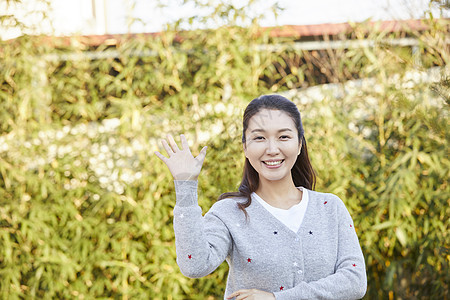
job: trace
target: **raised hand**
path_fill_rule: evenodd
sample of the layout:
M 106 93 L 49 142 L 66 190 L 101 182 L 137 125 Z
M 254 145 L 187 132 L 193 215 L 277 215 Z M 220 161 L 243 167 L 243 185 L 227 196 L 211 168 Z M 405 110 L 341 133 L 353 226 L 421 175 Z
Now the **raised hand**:
M 167 153 L 169 157 L 167 158 L 157 151 L 155 153 L 168 167 L 175 181 L 176 180 L 197 180 L 201 170 L 206 154 L 207 146 L 203 147 L 198 156 L 194 158 L 189 148 L 189 146 L 185 136 L 182 134 L 180 135 L 182 148 L 180 150 L 176 143 L 171 135 L 167 133 L 167 136 L 169 143 L 164 139 L 162 139 L 162 144 Z

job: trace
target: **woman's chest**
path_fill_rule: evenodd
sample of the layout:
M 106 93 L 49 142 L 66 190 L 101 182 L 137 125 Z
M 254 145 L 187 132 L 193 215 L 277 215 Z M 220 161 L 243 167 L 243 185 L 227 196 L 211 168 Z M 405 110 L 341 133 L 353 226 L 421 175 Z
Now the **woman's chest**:
M 287 285 L 294 285 L 301 281 L 313 281 L 334 273 L 337 255 L 337 238 L 332 226 L 321 227 L 312 225 L 308 226 L 301 226 L 297 233 L 272 220 L 267 220 L 267 222 L 237 226 L 236 230 L 232 232 L 233 245 L 229 260 L 232 268 L 244 275 L 259 279 L 261 282 L 270 281 L 278 282 L 280 278 L 287 278 Z

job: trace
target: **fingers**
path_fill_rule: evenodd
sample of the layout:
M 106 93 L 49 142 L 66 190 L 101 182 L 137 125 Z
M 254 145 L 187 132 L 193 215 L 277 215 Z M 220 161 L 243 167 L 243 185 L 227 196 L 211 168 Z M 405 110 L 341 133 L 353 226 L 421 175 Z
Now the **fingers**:
M 162 139 L 161 142 L 169 157 L 171 157 L 174 153 L 174 152 L 171 147 L 170 147 L 165 139 Z
M 227 298 L 227 299 L 231 299 L 235 297 L 237 297 L 234 299 L 239 300 L 244 299 L 248 297 L 249 295 L 250 290 L 246 289 L 242 289 L 230 294 Z
M 180 136 L 182 148 L 183 150 L 187 150 L 190 151 L 189 149 L 189 145 L 187 140 L 184 134 L 181 134 Z
M 170 157 L 175 153 L 179 151 L 179 149 L 177 145 L 172 136 L 173 135 L 168 134 L 166 135 L 169 142 L 169 143 L 164 139 L 161 140 L 161 142 L 169 157 Z M 170 142 L 170 146 L 169 144 Z
M 204 160 L 206 155 L 207 146 L 206 146 L 204 147 L 203 147 L 199 154 L 196 158 L 199 162 L 203 163 Z
M 163 146 L 169 157 L 169 158 L 175 153 L 182 151 L 187 151 L 191 154 L 188 142 L 184 134 L 180 134 L 181 144 L 182 145 L 181 149 L 179 148 L 172 135 L 168 134 L 166 135 L 168 140 L 168 142 L 167 143 L 166 139 L 161 139 L 161 142 Z M 196 159 L 201 162 L 205 159 L 207 147 L 206 145 L 205 147 L 203 147 Z M 155 154 L 162 160 L 166 162 L 167 158 L 163 156 L 158 152 L 158 155 L 155 151 Z
M 167 158 L 161 154 L 157 151 L 154 152 L 156 156 L 162 160 L 162 161 L 166 163 Z
M 227 298 L 227 299 L 231 299 L 235 297 L 235 300 L 250 299 L 263 299 L 268 300 L 268 299 L 272 300 L 276 299 L 273 293 L 270 293 L 256 289 L 242 289 L 230 294 Z
M 174 153 L 179 152 L 177 151 L 181 151 L 180 150 L 177 145 L 172 136 L 173 135 L 168 134 L 167 135 L 169 142 L 170 145 Z

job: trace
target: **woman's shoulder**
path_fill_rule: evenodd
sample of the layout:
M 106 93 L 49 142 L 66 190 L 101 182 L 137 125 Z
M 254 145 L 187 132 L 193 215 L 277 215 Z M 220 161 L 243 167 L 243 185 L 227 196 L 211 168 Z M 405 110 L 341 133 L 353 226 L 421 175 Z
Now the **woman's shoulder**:
M 210 209 L 211 212 L 222 214 L 225 213 L 230 213 L 234 212 L 239 211 L 238 203 L 245 203 L 247 199 L 244 197 L 233 196 L 235 197 L 228 197 L 221 200 L 219 200 L 212 205 Z
M 220 200 L 218 200 L 212 205 L 214 206 L 223 207 L 236 206 L 237 203 L 242 203 L 246 202 L 247 199 L 244 197 L 234 196 L 230 196 L 232 197 L 227 197 Z
M 332 193 L 326 192 L 322 192 L 310 190 L 308 190 L 309 200 L 310 203 L 317 206 L 330 206 L 339 207 L 343 206 L 345 207 L 344 203 L 341 198 L 336 195 Z
M 318 200 L 323 199 L 333 199 L 337 200 L 337 199 L 341 200 L 338 196 L 332 193 L 326 192 L 321 192 L 313 190 L 308 190 L 308 194 L 309 194 L 311 198 L 318 199 Z

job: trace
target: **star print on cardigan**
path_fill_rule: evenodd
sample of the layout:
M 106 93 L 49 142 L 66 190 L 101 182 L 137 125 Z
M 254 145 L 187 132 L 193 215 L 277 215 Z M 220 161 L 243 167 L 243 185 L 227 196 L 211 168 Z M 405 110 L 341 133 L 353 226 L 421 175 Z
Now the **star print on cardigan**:
M 252 259 L 250 258 L 247 259 L 248 263 L 251 263 Z
M 179 216 L 181 219 L 184 218 L 184 214 L 180 214 Z
M 356 267 L 356 264 L 354 263 L 351 265 L 354 267 Z
M 350 227 L 354 227 L 351 225 L 350 223 Z
M 274 231 L 273 234 L 276 235 L 279 233 L 276 231 Z
M 280 286 L 280 291 L 284 290 L 284 287 L 282 286 Z
M 324 204 L 325 205 L 329 202 L 327 201 L 325 201 Z
M 309 231 L 309 234 L 312 235 L 314 233 L 311 231 Z
M 188 259 L 192 259 L 192 255 L 189 254 L 188 257 Z

